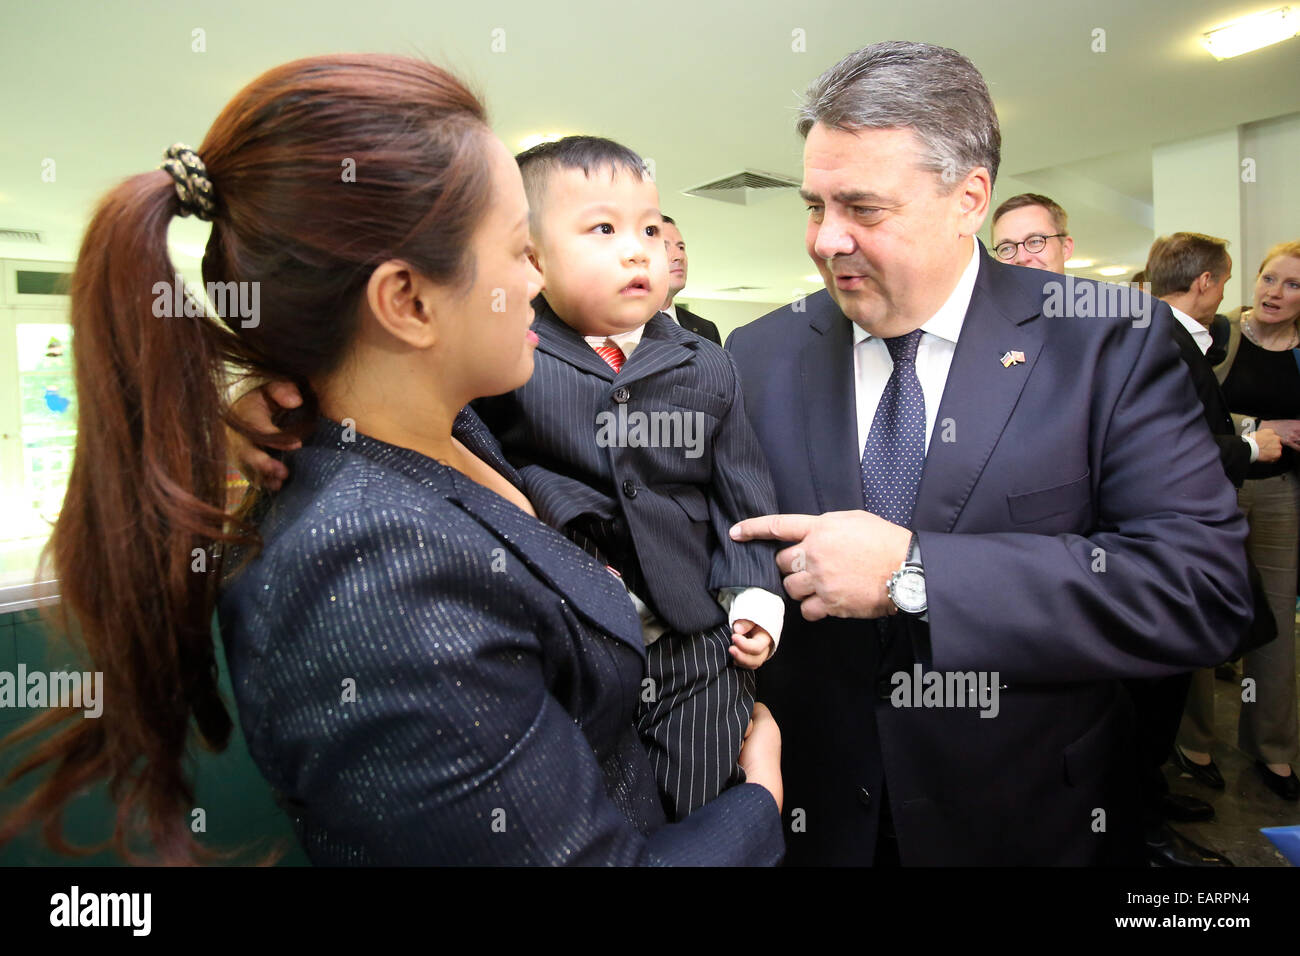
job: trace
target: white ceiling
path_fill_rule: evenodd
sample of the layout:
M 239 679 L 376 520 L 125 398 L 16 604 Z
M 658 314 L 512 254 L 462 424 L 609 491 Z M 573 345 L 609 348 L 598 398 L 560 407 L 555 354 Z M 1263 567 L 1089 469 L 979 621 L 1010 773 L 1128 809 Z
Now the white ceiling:
M 794 109 L 807 83 L 849 50 L 876 40 L 902 38 L 940 43 L 962 50 L 985 73 L 1001 116 L 1004 147 L 996 200 L 1029 188 L 1047 191 L 1070 211 L 1077 256 L 1137 266 L 1150 242 L 1151 146 L 1300 110 L 1300 38 L 1220 64 L 1196 43 L 1201 32 L 1273 4 L 1221 0 L 1050 2 L 927 0 L 854 2 L 767 0 L 611 4 L 602 0 L 481 3 L 232 0 L 219 4 L 137 0 L 8 2 L 0 32 L 0 227 L 41 230 L 44 244 L 0 243 L 0 257 L 72 259 L 95 198 L 121 177 L 155 166 L 171 142 L 199 143 L 224 102 L 262 70 L 295 57 L 347 49 L 423 55 L 457 71 L 485 98 L 496 130 L 511 149 L 530 132 L 588 132 L 621 140 L 656 161 L 663 208 L 679 220 L 690 246 L 692 297 L 706 297 L 728 286 L 756 286 L 752 301 L 787 301 L 813 270 L 803 251 L 804 210 L 793 192 L 745 207 L 681 195 L 682 190 L 746 167 L 799 176 L 801 142 L 793 130 Z M 172 239 L 202 246 L 207 227 L 179 220 Z M 56 159 L 56 182 L 41 182 L 42 160 Z M 190 50 L 195 28 L 205 31 L 206 53 Z M 1095 28 L 1105 29 L 1106 52 L 1092 52 Z M 794 30 L 804 31 L 806 53 L 791 50 Z M 495 29 L 504 30 L 505 52 L 491 52 Z

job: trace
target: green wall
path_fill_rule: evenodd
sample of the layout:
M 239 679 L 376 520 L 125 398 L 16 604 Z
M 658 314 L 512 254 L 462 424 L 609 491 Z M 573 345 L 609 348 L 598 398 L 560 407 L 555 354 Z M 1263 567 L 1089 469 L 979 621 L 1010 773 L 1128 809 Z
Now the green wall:
M 226 752 L 214 755 L 195 743 L 190 749 L 194 760 L 195 804 L 206 812 L 206 833 L 197 836 L 206 847 L 227 850 L 244 847 L 244 852 L 229 861 L 238 864 L 256 860 L 274 845 L 282 846 L 286 852 L 278 865 L 307 865 L 308 861 L 294 838 L 288 818 L 276 807 L 271 790 L 251 761 L 237 722 Z M 19 663 L 25 663 L 29 672 L 71 669 L 72 653 L 48 641 L 47 629 L 38 611 L 28 610 L 0 616 L 0 671 L 16 672 Z M 65 815 L 65 833 L 71 843 L 82 845 L 103 841 L 111 832 L 114 808 L 101 784 L 71 804 Z M 110 850 L 83 857 L 66 857 L 53 853 L 35 833 L 26 834 L 0 850 L 0 866 L 43 865 L 123 865 Z M 0 737 L 35 716 L 36 710 L 0 708 Z M 32 789 L 27 781 L 0 790 L 0 807 L 9 807 Z M 234 717 L 233 696 L 222 650 L 218 651 L 222 693 Z M 6 775 L 21 754 L 13 747 L 0 751 L 0 778 Z

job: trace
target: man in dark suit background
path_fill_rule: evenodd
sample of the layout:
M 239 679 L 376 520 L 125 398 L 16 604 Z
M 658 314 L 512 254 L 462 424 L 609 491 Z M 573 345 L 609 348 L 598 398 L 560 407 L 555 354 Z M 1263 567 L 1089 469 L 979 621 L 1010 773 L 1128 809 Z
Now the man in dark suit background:
M 1225 241 L 1190 232 L 1158 238 L 1151 248 L 1145 269 L 1133 280 L 1149 282 L 1152 294 L 1169 305 L 1175 320 L 1170 329 L 1204 412 L 1205 419 L 1218 447 L 1225 474 L 1236 487 L 1246 478 L 1248 467 L 1254 460 L 1275 461 L 1281 456 L 1281 440 L 1269 429 L 1256 436 L 1237 436 L 1207 354 L 1214 344 L 1210 328 L 1232 270 Z M 1171 755 L 1194 674 L 1190 672 L 1159 679 L 1130 681 L 1128 685 L 1138 713 L 1139 747 L 1147 809 L 1146 832 L 1149 857 L 1155 865 L 1192 866 L 1231 866 L 1226 856 L 1198 845 L 1159 820 L 1161 815 L 1173 821 L 1194 822 L 1213 818 L 1213 805 L 1187 795 L 1170 793 L 1160 768 Z M 1274 623 L 1256 571 L 1250 568 L 1255 614 L 1250 633 L 1274 633 Z M 1179 751 L 1175 761 L 1181 766 L 1190 761 Z M 1213 691 L 1211 671 L 1204 671 L 1211 695 Z
M 1159 866 L 1203 866 L 1232 865 L 1224 856 L 1193 842 L 1171 827 L 1168 821 L 1183 822 L 1209 821 L 1214 816 L 1214 806 L 1190 795 L 1170 792 L 1161 769 L 1171 753 L 1191 677 L 1189 672 L 1162 678 L 1128 680 L 1125 685 L 1134 703 L 1140 792 L 1143 806 L 1143 829 L 1149 863 Z M 1065 264 L 1073 249 L 1066 210 L 1045 194 L 1024 193 L 1005 199 L 992 216 L 993 251 L 1001 261 L 1058 274 L 1065 273 Z M 1211 399 L 1202 371 L 1217 394 L 1217 383 L 1200 350 L 1183 328 L 1184 318 L 1208 337 L 1195 321 L 1178 313 L 1171 303 L 1177 321 L 1171 327 L 1204 405 Z M 1251 450 L 1236 437 L 1219 447 L 1230 479 L 1240 458 L 1242 475 Z M 1226 268 L 1218 279 L 1219 299 L 1229 273 Z M 1212 310 L 1218 301 L 1210 302 L 1203 302 Z
M 669 291 L 662 310 L 682 327 L 717 344 L 721 344 L 720 332 L 715 324 L 682 307 L 674 306 L 673 300 L 685 287 L 687 281 L 688 263 L 685 240 L 672 217 L 663 215 L 663 231 L 668 254 L 669 276 Z
M 997 263 L 974 238 L 986 218 L 1001 147 L 996 116 L 982 76 L 964 56 L 929 44 L 889 42 L 853 52 L 810 86 L 798 126 L 805 139 L 803 196 L 810 212 L 805 243 L 828 288 L 736 331 L 727 342 L 742 375 L 746 408 L 772 467 L 781 515 L 745 520 L 732 535 L 786 540 L 777 562 L 803 618 L 788 612 L 786 647 L 760 673 L 760 692 L 783 729 L 789 862 L 808 864 L 1077 864 L 1142 862 L 1128 704 L 1119 678 L 1168 675 L 1214 662 L 1250 616 L 1244 548 L 1246 527 L 1170 338 L 1171 313 L 1148 298 L 1106 299 L 1105 286 Z M 965 676 L 931 698 L 897 692 L 922 671 Z
M 1181 232 L 1157 239 L 1150 249 L 1144 273 L 1153 294 L 1169 305 L 1175 317 L 1174 338 L 1204 408 L 1206 420 L 1219 447 L 1222 464 L 1230 481 L 1239 488 L 1249 475 L 1250 464 L 1276 462 L 1282 455 L 1281 441 L 1274 429 L 1262 428 L 1250 435 L 1238 436 L 1209 356 L 1214 348 L 1213 327 L 1233 265 L 1224 240 L 1198 233 Z M 1174 743 L 1184 706 L 1206 724 L 1205 714 L 1213 715 L 1213 670 L 1205 669 L 1168 680 L 1170 690 L 1162 716 L 1161 734 L 1167 733 L 1175 764 L 1186 774 L 1218 790 L 1225 785 L 1209 754 L 1185 750 Z M 1239 651 L 1259 646 L 1276 637 L 1276 622 L 1253 561 L 1249 567 L 1256 617 Z

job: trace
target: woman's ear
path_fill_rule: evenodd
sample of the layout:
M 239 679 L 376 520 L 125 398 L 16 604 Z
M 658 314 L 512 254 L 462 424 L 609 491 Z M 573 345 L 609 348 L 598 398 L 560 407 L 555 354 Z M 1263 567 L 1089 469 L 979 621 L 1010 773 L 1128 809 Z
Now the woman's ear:
M 437 320 L 442 302 L 438 287 L 415 271 L 409 264 L 399 260 L 389 260 L 376 267 L 367 282 L 365 299 L 370 312 L 379 326 L 391 336 L 413 347 L 426 348 L 437 342 Z

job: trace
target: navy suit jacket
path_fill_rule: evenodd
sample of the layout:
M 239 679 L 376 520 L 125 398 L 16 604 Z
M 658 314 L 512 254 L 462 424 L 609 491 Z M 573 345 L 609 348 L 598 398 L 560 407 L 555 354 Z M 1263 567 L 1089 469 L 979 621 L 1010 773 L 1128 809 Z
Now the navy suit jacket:
M 618 374 L 539 297 L 534 302 L 538 343 L 533 377 L 515 392 L 474 403 L 521 477 L 540 518 L 557 529 L 584 515 L 625 521 L 648 594 L 639 594 L 669 626 L 684 634 L 699 632 L 727 620 L 712 592 L 728 587 L 760 587 L 783 594 L 771 544 L 733 542 L 727 533 L 731 525 L 744 518 L 770 513 L 776 501 L 769 470 L 747 419 L 734 363 L 724 351 L 658 313 L 646 324 L 641 340 Z M 651 420 L 665 413 L 684 423 L 689 415 L 699 454 L 692 458 L 685 447 L 637 447 L 629 427 L 626 443 L 601 441 L 602 424 Z
M 264 547 L 224 588 L 218 610 L 243 731 L 256 764 L 282 797 L 311 860 L 331 864 L 773 864 L 782 853 L 780 821 L 770 794 L 754 784 L 733 787 L 680 824 L 666 826 L 648 759 L 632 726 L 645 668 L 640 625 L 622 584 L 576 546 L 489 490 L 419 453 L 357 435 L 323 419 L 314 436 L 291 459 L 291 480 L 271 500 L 259 524 Z M 466 409 L 453 432 L 469 449 L 518 483 L 476 415 Z
M 999 672 L 999 715 L 981 719 L 977 708 L 894 708 L 875 625 L 855 619 L 807 623 L 789 608 L 782 653 L 758 672 L 759 690 L 782 728 L 786 807 L 804 809 L 804 823 L 787 834 L 788 862 L 863 864 L 872 862 L 884 783 L 904 864 L 1077 864 L 1136 860 L 1135 810 L 1126 747 L 1128 704 L 1117 678 L 1167 675 L 1224 660 L 1252 613 L 1244 550 L 1246 526 L 1170 334 L 1172 314 L 1159 302 L 1147 329 L 1126 318 L 1046 318 L 1043 314 L 1055 275 L 997 263 L 981 250 L 978 276 L 941 401 L 913 516 L 927 582 L 929 625 L 899 614 L 888 620 L 894 639 L 910 639 L 917 657 L 939 671 Z M 781 511 L 813 514 L 862 508 L 850 323 L 823 290 L 736 331 L 727 341 L 744 381 L 746 407 L 772 468 Z M 1004 367 L 999 358 L 1011 349 L 1024 352 L 1025 362 Z

